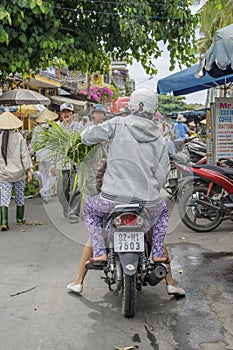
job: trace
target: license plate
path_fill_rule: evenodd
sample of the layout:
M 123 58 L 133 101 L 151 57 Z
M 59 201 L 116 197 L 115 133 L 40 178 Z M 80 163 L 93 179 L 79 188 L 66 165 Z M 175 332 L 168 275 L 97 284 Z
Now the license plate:
M 115 252 L 140 252 L 144 251 L 144 233 L 142 232 L 115 232 L 114 235 L 114 248 Z
M 168 175 L 168 180 L 173 179 L 178 179 L 179 178 L 178 171 L 177 169 L 174 169 L 170 170 L 170 171 Z

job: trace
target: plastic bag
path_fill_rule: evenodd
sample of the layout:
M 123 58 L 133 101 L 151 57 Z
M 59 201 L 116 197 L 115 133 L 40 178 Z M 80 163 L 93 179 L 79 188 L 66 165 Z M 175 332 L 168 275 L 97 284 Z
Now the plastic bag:
M 92 149 L 88 153 L 80 165 L 78 172 L 78 185 L 83 198 L 90 196 L 96 195 L 100 192 L 104 175 L 107 165 L 107 157 L 106 146 L 98 144 Z

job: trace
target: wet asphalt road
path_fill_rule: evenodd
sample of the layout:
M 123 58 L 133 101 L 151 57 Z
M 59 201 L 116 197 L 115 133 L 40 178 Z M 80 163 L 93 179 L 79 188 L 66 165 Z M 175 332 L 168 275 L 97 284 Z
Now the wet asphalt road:
M 145 287 L 138 297 L 136 315 L 135 319 L 125 319 L 121 313 L 121 298 L 110 293 L 106 284 L 100 278 L 103 274 L 98 271 L 90 271 L 87 276 L 83 294 L 79 296 L 66 290 L 66 286 L 75 276 L 79 257 L 87 236 L 83 223 L 70 225 L 61 215 L 61 210 L 56 199 L 44 206 L 39 198 L 27 200 L 27 225 L 18 227 L 14 224 L 15 208 L 13 202 L 10 211 L 10 232 L 0 232 L 0 349 L 7 350 L 76 350 L 109 350 L 120 347 L 135 346 L 142 350 L 214 350 L 233 349 L 233 331 L 232 327 L 233 311 L 233 298 L 232 289 L 233 285 L 232 222 L 225 222 L 215 231 L 203 234 L 193 232 L 180 223 L 175 206 L 169 202 L 170 216 L 169 227 L 166 240 L 172 260 L 173 275 L 178 284 L 186 290 L 186 298 L 178 299 L 167 295 L 164 280 L 156 287 Z

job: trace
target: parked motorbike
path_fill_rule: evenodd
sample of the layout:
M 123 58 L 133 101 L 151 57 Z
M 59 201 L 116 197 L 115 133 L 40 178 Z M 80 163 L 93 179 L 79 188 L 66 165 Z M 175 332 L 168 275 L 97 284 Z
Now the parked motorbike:
M 178 186 L 178 183 L 181 177 L 182 177 L 182 173 L 180 173 L 178 167 L 177 168 L 177 163 L 181 162 L 182 163 L 186 163 L 190 161 L 189 153 L 184 145 L 184 141 L 175 141 L 174 144 L 174 150 L 172 154 L 168 152 L 169 154 L 170 165 L 170 169 L 165 186 L 165 189 L 170 196 L 169 198 L 172 199 L 176 198 L 176 194 Z M 172 149 L 171 146 L 170 149 Z
M 145 231 L 144 227 L 148 229 L 150 221 L 147 210 L 140 205 L 135 204 L 131 205 L 117 205 L 109 215 L 106 221 L 106 231 L 108 247 L 108 258 L 105 266 L 97 267 L 94 266 L 88 269 L 103 270 L 105 275 L 103 278 L 107 284 L 110 291 L 117 295 L 121 292 L 122 298 L 122 312 L 125 317 L 130 318 L 135 316 L 136 300 L 137 291 L 141 290 L 143 286 L 149 285 L 154 286 L 166 277 L 168 271 L 166 263 L 153 263 L 149 258 L 151 251 L 151 245 L 148 236 Z
M 183 164 L 182 167 L 186 174 L 179 186 L 178 195 L 178 208 L 180 217 L 185 225 L 192 230 L 199 232 L 208 232 L 216 228 L 225 220 L 233 220 L 233 168 L 225 166 L 220 166 Z M 228 162 L 232 162 L 229 159 Z
M 166 184 L 165 185 L 165 189 L 169 195 L 169 199 L 173 199 L 176 198 L 176 195 L 178 187 L 178 183 L 181 176 L 181 175 L 177 167 L 177 163 L 175 157 L 173 156 L 169 156 L 170 162 L 170 170 L 168 175 Z
M 194 163 L 196 163 L 202 159 L 204 157 L 205 157 L 207 151 L 207 147 L 206 143 L 203 142 L 196 138 L 192 138 L 192 137 L 188 139 L 185 142 L 187 148 L 190 156 L 190 161 Z
M 169 156 L 170 160 L 170 171 L 168 175 L 167 182 L 165 186 L 165 189 L 169 195 L 169 200 L 177 199 L 180 184 L 183 180 L 185 178 L 190 175 L 190 171 L 188 167 L 186 166 L 190 160 L 188 156 L 187 157 L 187 152 L 181 151 L 183 152 L 179 152 L 174 156 Z M 220 158 L 216 164 L 217 166 L 222 167 L 229 168 L 233 168 L 233 161 L 228 158 Z M 206 165 L 207 163 L 207 156 L 205 155 L 204 157 L 199 160 L 196 164 L 196 165 Z M 195 164 L 190 162 L 189 164 L 195 165 Z
M 176 165 L 179 163 L 185 163 L 190 162 L 199 164 L 206 164 L 206 144 L 201 141 L 196 136 L 188 138 L 184 141 L 178 140 L 174 141 L 175 148 L 176 150 L 176 154 L 169 155 L 170 161 L 170 170 L 165 187 L 166 190 L 170 196 L 169 199 L 176 199 L 177 191 L 179 182 L 186 173 Z

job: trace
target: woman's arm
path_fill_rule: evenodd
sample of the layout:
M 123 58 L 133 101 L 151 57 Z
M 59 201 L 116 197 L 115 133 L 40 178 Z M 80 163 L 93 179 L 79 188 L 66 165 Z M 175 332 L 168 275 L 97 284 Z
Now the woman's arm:
M 84 129 L 81 135 L 82 141 L 83 143 L 87 145 L 91 145 L 103 142 L 107 142 L 113 137 L 115 128 L 115 121 L 112 119 L 96 126 L 94 125 L 88 127 Z
M 32 180 L 32 173 L 31 169 L 28 169 L 27 176 L 28 174 L 28 182 L 29 184 Z

